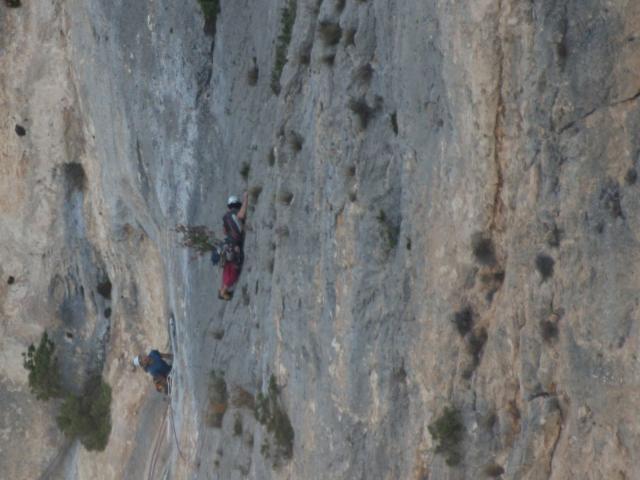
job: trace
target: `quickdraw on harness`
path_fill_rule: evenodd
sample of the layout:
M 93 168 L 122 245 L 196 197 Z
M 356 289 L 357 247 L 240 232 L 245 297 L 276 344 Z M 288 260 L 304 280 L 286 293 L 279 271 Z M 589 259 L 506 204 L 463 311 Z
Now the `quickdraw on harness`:
M 241 246 L 234 242 L 231 238 L 227 237 L 224 241 L 217 243 L 212 251 L 211 260 L 213 264 L 222 267 L 228 262 L 232 262 L 238 265 L 242 265 L 243 261 L 243 252 Z

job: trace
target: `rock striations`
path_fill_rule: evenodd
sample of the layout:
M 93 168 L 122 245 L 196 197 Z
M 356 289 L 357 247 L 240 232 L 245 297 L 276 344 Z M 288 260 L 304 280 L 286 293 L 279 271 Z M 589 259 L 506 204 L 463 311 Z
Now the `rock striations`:
M 640 159 L 640 2 L 630 1 L 411 0 L 147 1 L 52 0 L 48 2 L 0 1 L 0 378 L 0 476 L 13 479 L 411 479 L 635 479 L 640 471 L 640 360 L 640 257 L 640 192 L 636 177 Z M 112 388 L 112 430 L 104 452 L 91 452 L 60 434 L 55 419 L 59 401 L 39 402 L 29 392 L 21 355 L 46 329 L 56 345 L 65 390 L 76 393 L 89 375 L 100 372 Z M 227 195 L 249 191 L 245 265 L 232 302 L 217 300 L 220 270 L 178 245 L 177 224 L 205 225 L 219 233 Z M 131 367 L 131 357 L 152 347 L 169 348 L 176 354 L 171 399 L 154 393 L 149 377 Z

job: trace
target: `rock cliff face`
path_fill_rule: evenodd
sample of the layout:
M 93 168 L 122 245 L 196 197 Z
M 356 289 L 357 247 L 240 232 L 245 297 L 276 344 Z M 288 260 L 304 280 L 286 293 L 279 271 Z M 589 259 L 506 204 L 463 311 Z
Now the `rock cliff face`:
M 197 2 L 54 0 L 0 8 L 0 338 L 0 468 L 6 478 L 445 479 L 496 477 L 519 479 L 634 479 L 640 470 L 638 285 L 640 278 L 637 164 L 640 159 L 640 3 L 626 0 L 600 1 L 298 0 L 282 76 L 273 73 L 286 2 L 221 1 L 214 36 L 204 34 L 202 14 Z M 113 388 L 112 434 L 106 451 L 94 454 L 64 439 L 55 426 L 55 406 L 30 397 L 20 354 L 46 328 L 56 341 L 66 388 L 74 390 L 90 372 L 101 371 Z M 226 304 L 215 297 L 221 275 L 206 258 L 194 258 L 180 247 L 174 229 L 178 223 L 205 224 L 219 232 L 227 194 L 250 190 L 245 266 L 233 300 Z M 174 387 L 170 402 L 153 392 L 148 378 L 129 367 L 132 356 L 151 347 L 166 349 L 171 342 L 176 353 Z M 448 466 L 428 429 L 449 405 L 458 409 L 464 430 L 458 466 Z M 277 434 L 256 420 L 251 403 L 272 397 L 291 421 L 294 437 L 291 459 L 278 450 Z M 211 370 L 224 377 L 231 401 L 212 403 Z M 211 427 L 212 411 L 223 414 L 220 428 Z M 175 335 L 169 335 L 168 317 L 175 316 Z

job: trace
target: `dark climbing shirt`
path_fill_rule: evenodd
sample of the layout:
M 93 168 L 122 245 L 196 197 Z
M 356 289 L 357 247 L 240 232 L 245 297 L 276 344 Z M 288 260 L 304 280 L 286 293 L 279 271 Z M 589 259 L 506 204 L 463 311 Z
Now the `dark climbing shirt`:
M 148 356 L 151 360 L 151 363 L 145 369 L 145 371 L 153 376 L 154 378 L 158 376 L 166 377 L 171 371 L 171 366 L 165 362 L 162 358 L 160 354 L 157 350 L 153 350 L 149 352 Z
M 237 211 L 233 210 L 229 210 L 223 217 L 223 226 L 225 235 L 228 239 L 232 241 L 234 245 L 242 246 L 244 239 L 244 232 L 243 228 L 244 224 L 244 220 L 239 219 L 237 216 Z

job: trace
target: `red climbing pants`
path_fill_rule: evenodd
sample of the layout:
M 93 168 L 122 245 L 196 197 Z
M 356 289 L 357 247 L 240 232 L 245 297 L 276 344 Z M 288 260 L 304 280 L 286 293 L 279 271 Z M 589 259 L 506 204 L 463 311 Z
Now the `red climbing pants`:
M 239 266 L 232 262 L 228 262 L 224 265 L 223 272 L 223 278 L 222 280 L 223 286 L 227 291 L 231 291 L 238 280 L 241 270 Z

